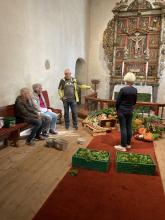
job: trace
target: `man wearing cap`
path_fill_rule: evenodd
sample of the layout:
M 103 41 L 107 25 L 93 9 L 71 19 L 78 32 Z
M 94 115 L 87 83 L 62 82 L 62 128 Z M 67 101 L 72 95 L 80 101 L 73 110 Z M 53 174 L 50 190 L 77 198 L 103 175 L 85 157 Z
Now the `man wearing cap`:
M 126 151 L 131 148 L 131 144 L 130 146 L 132 135 L 132 120 L 134 107 L 136 103 L 137 99 L 137 90 L 134 86 L 133 88 L 133 83 L 135 82 L 136 78 L 134 74 L 130 72 L 128 72 L 124 77 L 124 81 L 125 81 L 127 85 L 121 89 L 118 95 L 116 102 L 116 109 L 118 117 L 120 127 L 121 137 L 121 144 L 113 147 L 116 148 L 114 149 L 121 151 Z

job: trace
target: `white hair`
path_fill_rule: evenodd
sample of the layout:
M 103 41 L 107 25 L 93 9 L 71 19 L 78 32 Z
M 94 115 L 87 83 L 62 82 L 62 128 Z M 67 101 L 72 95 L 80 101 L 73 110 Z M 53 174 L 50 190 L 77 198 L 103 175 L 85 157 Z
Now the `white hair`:
M 35 90 L 42 86 L 40 83 L 36 83 L 32 85 L 33 91 L 37 91 Z
M 134 73 L 131 72 L 127 72 L 129 73 L 126 73 L 124 77 L 124 81 L 130 83 L 128 82 L 133 83 L 134 83 L 136 79 L 136 77 Z

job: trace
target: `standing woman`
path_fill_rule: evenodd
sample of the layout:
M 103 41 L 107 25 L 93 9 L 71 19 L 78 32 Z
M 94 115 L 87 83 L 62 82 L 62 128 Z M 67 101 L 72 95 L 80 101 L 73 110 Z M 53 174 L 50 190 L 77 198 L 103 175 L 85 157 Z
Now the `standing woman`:
M 124 77 L 124 81 L 125 81 L 127 85 L 121 89 L 118 95 L 116 102 L 116 109 L 120 126 L 121 140 L 121 144 L 113 147 L 116 148 L 114 149 L 121 151 L 126 151 L 126 150 L 131 148 L 131 144 L 130 146 L 132 135 L 132 120 L 134 107 L 136 103 L 137 99 L 137 90 L 134 86 L 133 88 L 133 83 L 135 82 L 136 78 L 134 74 L 130 72 L 128 72 Z

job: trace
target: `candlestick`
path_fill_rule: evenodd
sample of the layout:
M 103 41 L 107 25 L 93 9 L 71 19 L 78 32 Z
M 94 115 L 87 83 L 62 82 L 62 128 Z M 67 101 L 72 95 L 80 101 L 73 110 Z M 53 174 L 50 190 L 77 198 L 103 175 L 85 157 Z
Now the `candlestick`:
M 148 72 L 148 62 L 147 60 L 146 67 L 146 74 L 145 72 L 146 76 L 146 80 L 147 82 Z
M 123 80 L 124 70 L 124 60 L 122 63 L 122 78 Z

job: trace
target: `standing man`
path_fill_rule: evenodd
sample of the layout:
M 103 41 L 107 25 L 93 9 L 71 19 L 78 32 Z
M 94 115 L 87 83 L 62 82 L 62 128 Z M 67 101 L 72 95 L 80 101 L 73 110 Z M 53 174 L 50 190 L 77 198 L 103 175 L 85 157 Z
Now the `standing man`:
M 134 74 L 130 72 L 128 72 L 124 77 L 124 81 L 128 84 L 123 88 L 121 88 L 116 101 L 116 109 L 119 121 L 120 126 L 121 138 L 121 144 L 113 147 L 116 147 L 114 148 L 120 151 L 126 151 L 126 150 L 131 148 L 131 144 L 130 146 L 132 135 L 132 120 L 134 107 L 136 103 L 137 99 L 137 89 L 133 87 L 133 83 L 135 82 L 136 78 Z
M 64 78 L 60 80 L 58 91 L 60 98 L 63 102 L 64 108 L 64 112 L 65 128 L 68 129 L 69 129 L 70 122 L 69 115 L 69 107 L 70 107 L 72 114 L 73 126 L 76 130 L 78 129 L 77 110 L 77 102 L 79 101 L 78 92 L 78 87 L 83 88 L 89 89 L 92 87 L 90 86 L 82 85 L 78 85 L 77 82 L 77 80 L 71 76 L 71 72 L 70 69 L 65 69 L 64 74 Z

